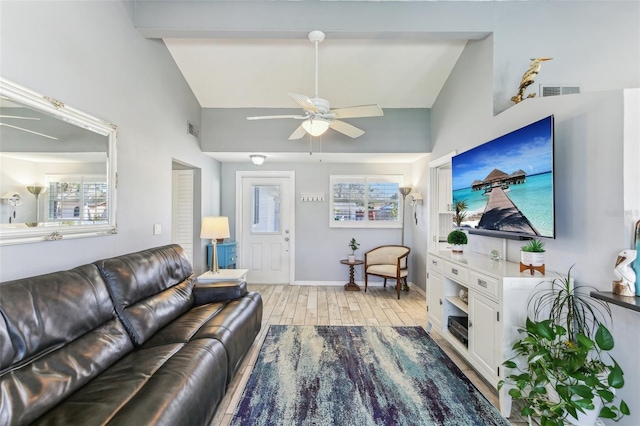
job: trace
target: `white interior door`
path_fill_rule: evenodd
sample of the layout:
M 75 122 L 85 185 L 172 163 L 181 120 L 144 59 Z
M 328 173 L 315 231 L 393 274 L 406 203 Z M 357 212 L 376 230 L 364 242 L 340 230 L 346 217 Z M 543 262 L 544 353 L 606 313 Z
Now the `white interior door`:
M 241 180 L 241 205 L 239 219 L 240 231 L 237 235 L 242 235 L 239 249 L 241 254 L 239 260 L 241 267 L 248 270 L 247 281 L 252 283 L 289 284 L 292 280 L 292 248 L 293 244 L 292 211 L 293 176 L 243 176 Z

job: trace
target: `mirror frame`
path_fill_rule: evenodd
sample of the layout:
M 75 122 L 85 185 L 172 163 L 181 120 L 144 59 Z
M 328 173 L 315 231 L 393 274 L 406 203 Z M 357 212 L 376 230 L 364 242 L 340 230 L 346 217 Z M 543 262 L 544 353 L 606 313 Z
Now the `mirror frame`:
M 87 237 L 103 236 L 117 234 L 116 201 L 117 181 L 116 150 L 118 130 L 117 126 L 72 108 L 57 100 L 34 92 L 0 77 L 0 96 L 56 117 L 73 125 L 78 126 L 107 137 L 108 141 L 107 156 L 108 210 L 109 223 L 80 225 L 62 225 L 54 227 L 32 227 L 13 229 L 0 229 L 0 245 L 18 244 L 62 240 Z

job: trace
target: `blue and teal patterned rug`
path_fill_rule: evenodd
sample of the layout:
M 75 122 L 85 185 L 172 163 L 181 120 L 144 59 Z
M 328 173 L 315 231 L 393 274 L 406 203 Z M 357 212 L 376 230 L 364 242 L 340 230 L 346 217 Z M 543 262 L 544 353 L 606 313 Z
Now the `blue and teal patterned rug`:
M 421 327 L 327 326 L 294 326 L 272 325 L 268 331 L 255 365 L 236 410 L 231 425 L 499 425 L 509 424 Z

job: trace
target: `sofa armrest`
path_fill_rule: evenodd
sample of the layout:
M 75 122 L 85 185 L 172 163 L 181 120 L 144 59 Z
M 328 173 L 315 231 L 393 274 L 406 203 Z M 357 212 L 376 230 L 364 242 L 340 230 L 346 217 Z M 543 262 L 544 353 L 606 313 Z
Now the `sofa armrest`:
M 227 301 L 240 298 L 246 295 L 248 291 L 246 281 L 230 281 L 228 282 L 197 283 L 194 287 L 193 293 L 195 300 L 195 305 L 201 305 L 209 303 Z

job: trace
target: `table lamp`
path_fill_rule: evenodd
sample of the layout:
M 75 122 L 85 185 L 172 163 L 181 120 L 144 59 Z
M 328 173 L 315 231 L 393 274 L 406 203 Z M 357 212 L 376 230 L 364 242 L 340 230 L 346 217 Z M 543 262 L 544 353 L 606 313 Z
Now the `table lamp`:
M 228 217 L 215 217 L 211 216 L 209 217 L 203 217 L 201 227 L 201 239 L 210 238 L 212 239 L 212 257 L 210 271 L 212 273 L 219 273 L 218 257 L 217 252 L 217 243 L 222 242 L 226 238 L 230 238 L 230 233 Z

